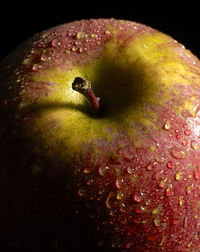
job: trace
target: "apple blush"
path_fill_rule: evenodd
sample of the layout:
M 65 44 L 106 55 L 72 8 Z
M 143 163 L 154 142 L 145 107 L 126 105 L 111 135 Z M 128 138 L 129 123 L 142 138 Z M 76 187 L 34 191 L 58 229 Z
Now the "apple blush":
M 200 252 L 200 115 L 199 111 L 200 91 L 200 62 L 191 52 L 171 37 L 145 25 L 129 21 L 110 19 L 91 19 L 68 23 L 40 32 L 20 45 L 0 62 L 0 186 L 1 198 L 0 216 L 1 246 L 14 252 L 16 248 L 37 251 L 69 251 L 170 252 Z

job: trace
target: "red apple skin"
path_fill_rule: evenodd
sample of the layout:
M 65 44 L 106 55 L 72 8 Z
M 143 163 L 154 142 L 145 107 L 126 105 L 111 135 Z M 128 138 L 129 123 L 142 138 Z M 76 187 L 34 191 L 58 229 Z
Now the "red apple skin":
M 200 251 L 199 233 L 200 223 L 199 213 L 200 209 L 200 153 L 199 149 L 200 143 L 199 109 L 200 91 L 200 71 L 198 59 L 187 51 L 182 49 L 180 44 L 170 42 L 180 55 L 183 64 L 189 67 L 191 74 L 184 77 L 190 84 L 186 86 L 181 83 L 175 83 L 164 106 L 160 104 L 146 104 L 146 111 L 145 118 L 151 120 L 150 111 L 156 113 L 157 117 L 153 119 L 153 123 L 157 127 L 142 125 L 137 120 L 129 118 L 129 125 L 137 129 L 136 139 L 143 144 L 138 147 L 138 143 L 130 138 L 129 131 L 123 127 L 117 133 L 108 127 L 111 140 L 100 137 L 95 140 L 91 137 L 71 159 L 63 160 L 58 156 L 64 147 L 62 142 L 52 147 L 54 155 L 48 156 L 45 151 L 42 141 L 37 143 L 40 138 L 40 132 L 31 131 L 30 125 L 41 119 L 38 111 L 25 110 L 22 118 L 16 118 L 19 104 L 27 103 L 32 108 L 37 101 L 51 92 L 49 88 L 55 86 L 55 82 L 32 82 L 30 73 L 35 72 L 39 75 L 49 69 L 59 68 L 63 71 L 67 64 L 70 69 L 83 63 L 87 64 L 100 57 L 103 46 L 112 39 L 112 33 L 108 30 L 109 26 L 115 27 L 119 32 L 117 37 L 121 43 L 121 50 L 128 43 L 136 37 L 146 33 L 151 34 L 158 33 L 153 29 L 136 23 L 102 19 L 82 21 L 60 26 L 36 35 L 23 44 L 1 63 L 0 73 L 1 87 L 1 109 L 0 122 L 1 128 L 0 162 L 2 166 L 1 171 L 1 190 L 0 229 L 3 234 L 1 243 L 9 248 L 18 248 L 49 249 L 69 251 L 91 251 L 116 251 L 143 252 L 152 251 L 183 252 Z M 78 44 L 74 36 L 81 36 L 80 27 L 84 28 L 86 33 L 91 33 L 90 37 Z M 184 100 L 193 101 L 194 115 L 185 105 Z M 26 136 L 28 127 L 30 133 L 36 138 L 36 142 Z M 21 63 L 32 51 L 32 60 Z M 46 129 L 53 129 L 55 122 L 50 122 Z M 162 94 L 158 89 L 158 98 L 163 99 Z M 129 31 L 133 29 L 138 31 L 127 33 L 121 31 Z M 24 87 L 25 80 L 29 84 Z M 97 38 L 91 34 L 98 34 Z M 183 108 L 180 114 L 179 107 Z M 123 114 L 123 109 L 118 111 Z M 81 244 L 79 248 L 77 241 Z

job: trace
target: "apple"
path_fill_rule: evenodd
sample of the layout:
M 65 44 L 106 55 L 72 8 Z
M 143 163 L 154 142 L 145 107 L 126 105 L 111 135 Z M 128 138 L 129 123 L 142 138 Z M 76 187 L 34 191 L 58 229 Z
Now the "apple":
M 1 105 L 0 122 L 0 175 L 0 188 L 1 196 L 0 219 L 3 244 L 8 247 L 33 248 L 51 248 L 69 251 L 83 251 L 84 247 L 92 251 L 150 251 L 179 251 L 183 252 L 200 251 L 200 105 L 200 62 L 191 52 L 171 37 L 145 25 L 130 21 L 110 19 L 90 19 L 63 24 L 37 34 L 22 44 L 0 62 L 0 101 Z

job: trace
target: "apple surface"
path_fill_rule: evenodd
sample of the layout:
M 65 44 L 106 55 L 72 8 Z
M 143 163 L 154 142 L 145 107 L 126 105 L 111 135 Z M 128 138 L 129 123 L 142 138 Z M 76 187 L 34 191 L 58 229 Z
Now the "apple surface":
M 171 37 L 145 25 L 129 21 L 110 19 L 90 19 L 64 24 L 39 33 L 23 43 L 0 62 L 0 165 L 0 190 L 1 194 L 0 223 L 3 244 L 8 247 L 17 248 L 53 248 L 57 251 L 84 251 L 114 251 L 147 252 L 151 251 L 184 252 L 200 251 L 200 106 L 200 62 L 191 52 Z

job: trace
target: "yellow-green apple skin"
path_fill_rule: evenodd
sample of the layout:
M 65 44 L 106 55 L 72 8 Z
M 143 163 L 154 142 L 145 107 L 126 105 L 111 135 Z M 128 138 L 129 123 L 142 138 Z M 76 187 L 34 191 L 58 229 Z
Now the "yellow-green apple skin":
M 5 235 L 3 244 L 9 243 L 19 247 L 36 246 L 33 241 L 42 247 L 41 239 L 58 249 L 65 245 L 72 251 L 83 251 L 75 246 L 77 242 L 93 251 L 113 251 L 148 252 L 163 251 L 195 252 L 200 251 L 200 118 L 199 110 L 200 94 L 200 62 L 192 53 L 171 37 L 145 25 L 129 21 L 110 19 L 90 19 L 61 25 L 37 34 L 10 53 L 0 64 L 0 100 L 1 104 L 0 125 L 0 162 L 1 186 L 0 229 Z M 89 80 L 95 93 L 100 99 L 103 114 L 95 116 L 89 103 L 85 97 L 72 89 L 72 82 L 77 76 Z M 71 237 L 79 237 L 73 241 Z M 22 240 L 23 234 L 27 241 Z M 37 227 L 42 228 L 37 233 Z

